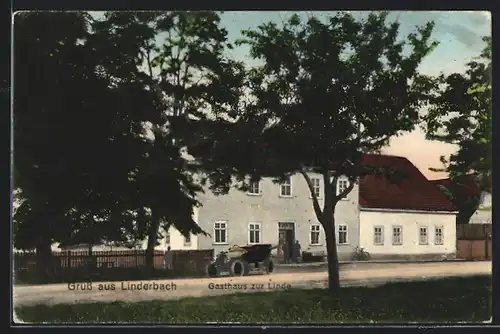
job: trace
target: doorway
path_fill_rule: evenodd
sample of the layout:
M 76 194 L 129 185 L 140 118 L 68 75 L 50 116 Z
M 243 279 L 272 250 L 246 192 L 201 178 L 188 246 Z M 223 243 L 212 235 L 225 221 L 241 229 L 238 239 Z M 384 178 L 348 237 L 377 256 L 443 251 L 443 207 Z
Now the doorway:
M 286 263 L 291 262 L 293 258 L 293 254 L 295 242 L 295 224 L 291 222 L 278 222 L 278 238 L 281 260 Z

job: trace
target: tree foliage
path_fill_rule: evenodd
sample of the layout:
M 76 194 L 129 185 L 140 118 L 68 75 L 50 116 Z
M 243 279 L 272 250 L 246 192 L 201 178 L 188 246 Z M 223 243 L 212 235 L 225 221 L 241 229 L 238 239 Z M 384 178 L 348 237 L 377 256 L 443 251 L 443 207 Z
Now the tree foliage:
M 281 26 L 274 22 L 264 23 L 255 30 L 243 31 L 245 38 L 238 43 L 249 45 L 252 57 L 262 60 L 264 64 L 249 71 L 246 83 L 250 96 L 238 113 L 238 121 L 231 127 L 226 141 L 212 142 L 213 149 L 205 162 L 222 175 L 236 171 L 240 175 L 251 175 L 253 179 L 266 175 L 275 176 L 278 182 L 288 175 L 298 172 L 304 176 L 311 192 L 314 210 L 325 231 L 327 242 L 330 284 L 333 289 L 339 286 L 334 217 L 336 203 L 348 193 L 361 175 L 379 172 L 361 165 L 363 154 L 381 149 L 391 137 L 413 129 L 419 118 L 419 110 L 427 100 L 433 81 L 418 73 L 417 69 L 422 60 L 438 43 L 430 41 L 433 23 L 419 27 L 404 40 L 398 39 L 399 22 L 387 22 L 387 13 L 370 14 L 366 20 L 358 21 L 349 13 L 340 13 L 322 21 L 313 16 L 303 23 L 298 15 L 294 15 Z M 323 208 L 314 193 L 309 171 L 320 173 L 325 183 Z M 336 194 L 336 183 L 340 176 L 348 176 L 350 185 L 343 194 Z
M 491 88 L 491 37 L 484 37 L 485 48 L 478 58 L 468 63 L 465 73 L 454 73 L 447 76 L 443 74 L 437 79 L 439 85 L 437 93 L 425 118 L 427 137 L 430 139 L 458 145 L 458 151 L 449 157 L 441 157 L 444 168 L 434 170 L 448 172 L 451 179 L 458 183 L 462 183 L 463 177 L 471 173 L 477 176 L 476 180 L 481 190 L 489 190 L 491 183 L 492 153 L 491 148 L 492 130 L 491 115 L 492 117 Z
M 231 47 L 227 42 L 227 32 L 219 26 L 220 18 L 216 12 L 150 12 L 146 13 L 107 13 L 103 20 L 95 22 L 95 47 L 106 51 L 106 57 L 102 67 L 104 75 L 109 76 L 116 85 L 135 83 L 149 94 L 139 101 L 134 95 L 129 95 L 130 103 L 136 103 L 142 107 L 134 117 L 144 130 L 141 136 L 145 149 L 139 160 L 137 170 L 133 176 L 137 191 L 137 206 L 151 210 L 151 218 L 147 225 L 149 260 L 152 260 L 152 252 L 160 232 L 174 226 L 185 235 L 191 233 L 204 233 L 193 219 L 193 208 L 199 204 L 195 196 L 203 189 L 194 179 L 194 171 L 189 160 L 182 152 L 183 145 L 193 140 L 190 131 L 192 121 L 205 119 L 211 115 L 227 115 L 231 110 L 230 106 L 238 99 L 238 81 L 243 77 L 238 71 L 241 65 L 225 57 L 223 53 L 226 47 Z
M 106 96 L 107 84 L 92 74 L 96 59 L 91 52 L 80 43 L 87 37 L 87 19 L 84 13 L 59 13 L 50 15 L 52 22 L 47 25 L 48 13 L 22 13 L 15 16 L 15 28 L 14 51 L 16 62 L 15 72 L 14 121 L 15 173 L 14 177 L 15 187 L 21 190 L 20 195 L 22 203 L 14 218 L 17 232 L 16 246 L 22 248 L 35 246 L 40 242 L 46 243 L 65 238 L 71 231 L 72 222 L 67 213 L 82 200 L 86 201 L 85 207 L 90 205 L 90 201 L 98 201 L 94 185 L 105 186 L 101 181 L 104 173 L 95 174 L 96 170 L 103 171 L 99 163 L 104 163 L 104 169 L 114 167 L 99 159 L 102 153 L 110 149 L 106 145 L 110 131 L 109 124 L 104 118 L 110 114 L 102 114 L 101 122 L 94 122 L 102 109 L 98 109 L 96 98 Z M 94 136 L 87 136 L 91 128 Z

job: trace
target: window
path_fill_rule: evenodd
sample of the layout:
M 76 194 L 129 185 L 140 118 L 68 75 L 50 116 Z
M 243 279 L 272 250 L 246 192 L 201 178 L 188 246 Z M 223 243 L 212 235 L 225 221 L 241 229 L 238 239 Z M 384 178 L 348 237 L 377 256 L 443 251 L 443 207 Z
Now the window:
M 190 245 L 191 243 L 191 235 L 189 234 L 186 236 L 184 236 L 184 244 L 186 245 Z
M 170 245 L 170 232 L 166 232 L 165 239 L 165 243 L 167 246 Z
M 347 225 L 339 225 L 338 228 L 338 244 L 347 244 Z
M 314 224 L 316 225 L 311 225 L 310 232 L 310 244 L 313 245 L 320 245 L 320 225 Z
M 216 244 L 227 244 L 227 223 L 225 222 L 218 222 L 214 223 L 214 239 L 213 243 Z
M 320 190 L 321 192 L 320 185 L 320 179 L 318 178 L 312 178 L 311 180 L 313 187 L 313 191 L 317 198 L 321 197 L 320 196 Z
M 428 243 L 428 231 L 427 227 L 420 227 L 419 230 L 419 244 L 422 245 L 427 245 Z
M 384 230 L 383 226 L 375 226 L 374 229 L 374 245 L 384 245 Z
M 252 223 L 250 224 L 249 225 L 249 244 L 256 244 L 260 243 L 260 224 L 258 223 Z
M 285 197 L 291 197 L 291 177 L 288 177 L 286 181 L 281 184 L 280 189 L 280 196 Z
M 343 192 L 349 187 L 349 182 L 347 178 L 345 177 L 340 177 L 337 182 L 337 196 L 341 194 Z M 345 196 L 344 198 L 346 198 Z
M 439 226 L 440 227 L 435 227 L 435 231 L 434 244 L 437 245 L 443 245 L 443 227 Z
M 393 226 L 392 243 L 394 245 L 402 245 L 402 227 L 400 226 Z
M 260 182 L 258 181 L 254 181 L 256 182 L 250 182 L 248 194 L 255 195 L 260 195 Z

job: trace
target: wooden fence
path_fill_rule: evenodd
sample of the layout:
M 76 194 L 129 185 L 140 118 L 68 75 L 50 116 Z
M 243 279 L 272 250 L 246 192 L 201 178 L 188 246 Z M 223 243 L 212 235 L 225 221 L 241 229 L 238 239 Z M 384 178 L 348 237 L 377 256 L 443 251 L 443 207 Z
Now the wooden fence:
M 145 250 L 107 251 L 94 251 L 90 257 L 87 250 L 76 251 L 57 251 L 52 253 L 51 266 L 54 270 L 69 268 L 81 268 L 90 266 L 96 268 L 108 269 L 115 268 L 135 268 L 145 266 Z M 176 270 L 202 270 L 213 257 L 213 249 L 207 250 L 176 250 L 172 251 L 172 267 Z M 24 272 L 24 273 L 36 270 L 36 253 L 32 252 L 18 252 L 14 254 L 14 269 L 15 273 Z M 157 269 L 165 269 L 165 252 L 161 250 L 154 250 L 154 267 Z
M 459 224 L 457 227 L 457 258 L 471 260 L 491 260 L 492 256 L 492 224 Z

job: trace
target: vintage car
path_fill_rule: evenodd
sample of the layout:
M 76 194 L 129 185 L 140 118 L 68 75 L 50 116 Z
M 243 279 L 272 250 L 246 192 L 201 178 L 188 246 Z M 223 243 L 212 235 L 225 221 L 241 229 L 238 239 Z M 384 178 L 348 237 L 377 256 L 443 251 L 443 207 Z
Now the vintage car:
M 214 277 L 226 274 L 233 276 L 243 276 L 256 272 L 268 274 L 274 272 L 274 264 L 271 258 L 271 251 L 277 247 L 270 244 L 254 244 L 256 245 L 240 246 L 232 246 L 226 251 L 220 252 L 215 258 L 207 267 L 207 275 L 210 277 Z

